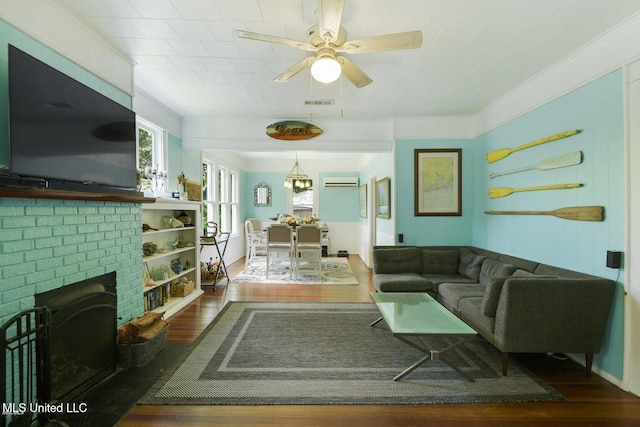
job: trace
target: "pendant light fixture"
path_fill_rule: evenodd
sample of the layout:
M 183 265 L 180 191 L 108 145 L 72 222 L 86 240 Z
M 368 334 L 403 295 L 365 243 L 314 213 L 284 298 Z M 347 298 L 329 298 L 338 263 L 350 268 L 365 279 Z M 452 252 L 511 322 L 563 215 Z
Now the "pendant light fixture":
M 295 192 L 302 191 L 311 187 L 312 185 L 312 181 L 303 171 L 299 165 L 296 153 L 296 158 L 294 166 L 285 178 L 284 183 L 284 188 L 293 188 Z

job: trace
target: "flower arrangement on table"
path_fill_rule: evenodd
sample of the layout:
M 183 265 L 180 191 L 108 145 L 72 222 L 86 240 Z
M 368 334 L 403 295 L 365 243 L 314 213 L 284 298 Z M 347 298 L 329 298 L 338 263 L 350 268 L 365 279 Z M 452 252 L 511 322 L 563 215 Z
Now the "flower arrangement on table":
M 277 214 L 276 217 L 270 219 L 277 221 L 281 223 L 287 224 L 294 228 L 302 224 L 314 224 L 320 221 L 320 218 L 314 215 L 308 216 L 303 216 L 284 214 Z

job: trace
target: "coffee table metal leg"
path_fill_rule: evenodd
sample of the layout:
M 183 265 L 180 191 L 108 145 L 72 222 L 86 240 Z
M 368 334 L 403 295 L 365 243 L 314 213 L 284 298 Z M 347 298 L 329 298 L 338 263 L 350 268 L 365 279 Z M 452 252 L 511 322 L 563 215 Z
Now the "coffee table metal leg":
M 445 352 L 450 350 L 474 337 L 465 337 L 441 350 L 430 350 L 424 346 L 419 345 L 408 339 L 400 335 L 394 335 L 395 338 L 420 351 L 427 355 L 392 379 L 398 381 L 429 360 L 440 360 L 440 355 Z M 471 382 L 475 382 L 475 380 L 467 375 L 455 366 L 448 364 L 447 365 L 459 374 Z
M 384 317 L 379 317 L 379 318 L 375 320 L 375 321 L 370 324 L 370 326 L 374 326 L 375 325 L 384 319 L 382 318 Z

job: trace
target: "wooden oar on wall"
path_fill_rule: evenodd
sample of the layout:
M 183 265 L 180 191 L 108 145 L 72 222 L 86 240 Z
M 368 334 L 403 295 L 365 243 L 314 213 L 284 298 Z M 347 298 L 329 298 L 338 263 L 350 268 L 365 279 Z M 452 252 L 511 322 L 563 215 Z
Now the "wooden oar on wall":
M 558 184 L 550 185 L 519 188 L 498 187 L 489 189 L 489 198 L 497 198 L 504 197 L 516 192 L 547 190 L 564 189 L 577 188 L 583 185 L 579 183 L 569 183 L 567 184 Z
M 490 178 L 492 179 L 498 176 L 506 175 L 534 169 L 541 170 L 548 170 L 570 166 L 576 165 L 582 162 L 582 151 L 576 151 L 574 152 L 545 159 L 533 165 L 528 166 L 501 172 L 491 173 Z
M 575 207 L 570 207 L 562 208 L 550 211 L 485 211 L 485 214 L 500 215 L 549 215 L 568 220 L 589 221 L 603 221 L 604 217 L 604 207 L 600 206 L 579 206 Z
M 487 154 L 487 160 L 491 163 L 502 159 L 514 152 L 526 149 L 535 146 L 549 142 L 565 138 L 572 136 L 581 132 L 581 130 L 573 130 L 564 132 L 530 142 L 511 149 L 502 149 L 491 152 Z

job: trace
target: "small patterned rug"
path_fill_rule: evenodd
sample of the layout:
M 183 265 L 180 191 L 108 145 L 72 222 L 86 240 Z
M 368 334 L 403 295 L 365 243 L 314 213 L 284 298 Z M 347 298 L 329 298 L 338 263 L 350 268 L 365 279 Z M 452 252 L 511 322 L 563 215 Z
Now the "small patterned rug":
M 266 276 L 266 261 L 263 259 L 258 259 L 253 261 L 241 272 L 231 279 L 236 283 L 253 283 L 276 284 L 331 285 L 356 285 L 359 284 L 351 269 L 347 258 L 339 257 L 324 257 L 322 260 L 321 275 L 305 273 L 303 268 L 297 275 L 294 271 L 290 276 L 290 271 L 288 263 L 280 263 L 279 268 L 270 270 L 268 279 Z
M 395 339 L 384 322 L 369 326 L 380 314 L 373 303 L 298 303 L 230 302 L 198 338 L 172 366 L 167 366 L 159 380 L 138 403 L 164 405 L 231 405 L 386 404 L 416 404 L 537 401 L 562 400 L 563 396 L 514 360 L 510 361 L 508 376 L 501 376 L 501 352 L 480 337 L 469 340 L 441 355 L 441 360 L 429 361 L 398 382 L 392 378 L 425 355 L 421 352 Z M 451 343 L 436 336 L 434 343 L 439 348 Z

